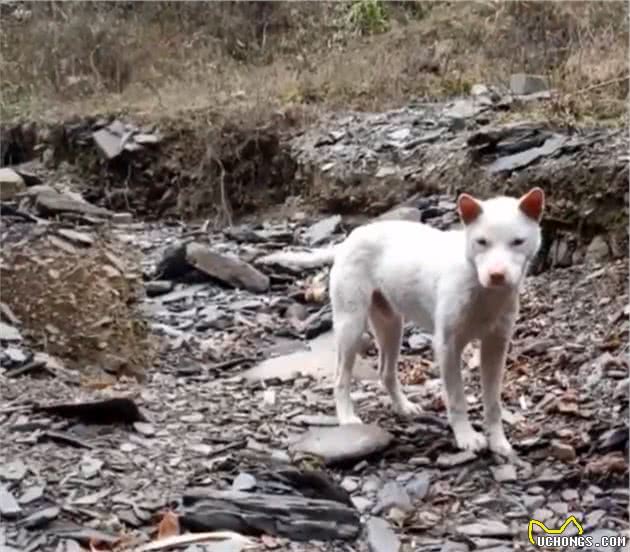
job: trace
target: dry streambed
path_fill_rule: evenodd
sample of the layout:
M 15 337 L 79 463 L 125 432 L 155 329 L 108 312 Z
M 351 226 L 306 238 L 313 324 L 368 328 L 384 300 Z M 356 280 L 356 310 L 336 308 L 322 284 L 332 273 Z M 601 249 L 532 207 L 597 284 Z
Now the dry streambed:
M 522 313 L 510 354 L 504 393 L 507 432 L 520 455 L 520 462 L 508 465 L 490 456 L 457 452 L 446 422 L 438 371 L 433 365 L 429 337 L 416 328 L 406 327 L 400 368 L 412 398 L 422 403 L 426 414 L 411 422 L 395 419 L 375 378 L 375 350 L 368 335 L 352 396 L 370 424 L 362 428 L 337 428 L 331 393 L 332 353 L 325 266 L 298 272 L 276 255 L 291 246 L 319 247 L 340 240 L 360 219 L 336 215 L 317 221 L 298 211 L 282 222 L 237 225 L 216 233 L 205 226 L 136 222 L 132 215 L 89 204 L 74 192 L 82 184 L 73 170 L 48 170 L 33 164 L 1 175 L 18 183 L 2 202 L 0 405 L 0 546 L 6 550 L 154 549 L 219 550 L 397 550 L 448 551 L 526 549 L 528 520 L 533 517 L 554 528 L 573 513 L 589 534 L 628 531 L 628 329 L 627 258 L 611 255 L 612 234 L 599 226 L 586 228 L 593 239 L 575 255 L 563 237 L 576 230 L 556 220 L 550 248 L 527 284 Z M 424 221 L 445 229 L 456 221 L 453 194 L 422 192 L 386 216 Z M 467 351 L 465 377 L 469 407 L 476 424 L 481 419 L 477 352 Z M 352 136 L 374 136 L 354 129 L 311 149 L 344 154 L 352 149 Z M 399 142 L 373 151 L 411 150 L 406 145 L 424 125 L 414 125 L 390 139 Z M 151 133 L 140 133 L 141 148 L 151 147 Z M 100 147 L 120 155 L 107 140 Z M 542 271 L 548 265 L 574 265 Z M 276 252 L 274 263 L 261 261 Z M 350 128 L 355 118 L 340 122 Z

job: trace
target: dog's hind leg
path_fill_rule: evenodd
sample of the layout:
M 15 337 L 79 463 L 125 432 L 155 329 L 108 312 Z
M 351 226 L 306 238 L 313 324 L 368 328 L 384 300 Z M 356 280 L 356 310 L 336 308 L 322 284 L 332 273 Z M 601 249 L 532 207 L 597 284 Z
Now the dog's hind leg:
M 363 422 L 355 413 L 350 394 L 354 364 L 361 345 L 361 340 L 365 325 L 365 321 L 358 316 L 346 316 L 336 318 L 334 325 L 337 358 L 334 388 L 334 394 L 337 417 L 340 425 Z
M 334 397 L 338 421 L 340 425 L 363 422 L 355 413 L 350 394 L 354 364 L 357 356 L 362 346 L 362 337 L 366 327 L 369 302 L 369 296 L 366 291 L 356 284 L 357 276 L 345 274 L 342 278 L 344 271 L 338 267 L 333 267 L 331 274 L 331 282 L 330 291 L 333 320 L 333 327 L 336 349 L 336 369 L 334 387 Z
M 369 311 L 369 319 L 370 325 L 375 335 L 379 351 L 379 375 L 383 386 L 391 398 L 393 409 L 400 415 L 408 417 L 421 412 L 421 407 L 408 399 L 404 393 L 399 380 L 397 367 L 403 332 L 403 318 L 393 310 L 385 298 L 380 292 L 376 291 L 373 295 Z

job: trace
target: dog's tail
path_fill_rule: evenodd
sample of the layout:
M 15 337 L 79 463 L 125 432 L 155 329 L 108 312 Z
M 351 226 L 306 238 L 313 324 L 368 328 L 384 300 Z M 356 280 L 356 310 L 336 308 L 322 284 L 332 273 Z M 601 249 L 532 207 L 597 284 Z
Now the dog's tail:
M 340 243 L 333 246 L 309 251 L 278 251 L 255 260 L 258 263 L 267 265 L 276 264 L 293 269 L 317 268 L 322 266 L 331 265 L 333 262 Z

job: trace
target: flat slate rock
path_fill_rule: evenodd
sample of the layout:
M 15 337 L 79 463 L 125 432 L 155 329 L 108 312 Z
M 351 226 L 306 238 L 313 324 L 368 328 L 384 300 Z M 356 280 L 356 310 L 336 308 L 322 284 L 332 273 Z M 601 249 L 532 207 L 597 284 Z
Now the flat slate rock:
M 179 521 L 183 528 L 194 532 L 228 530 L 249 536 L 269 535 L 288 538 L 295 541 L 324 540 L 354 540 L 360 534 L 360 516 L 356 510 L 337 501 L 296 496 L 230 491 L 220 491 L 209 489 L 191 489 L 182 497 L 183 513 Z
M 368 546 L 370 552 L 399 552 L 401 545 L 400 541 L 387 522 L 381 518 L 375 517 L 371 517 L 367 522 L 366 527 Z
M 267 291 L 270 285 L 269 277 L 259 271 L 251 265 L 237 258 L 216 253 L 202 244 L 193 242 L 186 245 L 186 261 L 198 270 L 235 288 L 243 288 L 253 292 L 261 293 Z
M 74 198 L 51 189 L 41 191 L 37 196 L 35 205 L 38 213 L 43 216 L 52 215 L 65 212 L 70 213 L 78 213 L 84 215 L 90 215 L 108 217 L 113 213 L 108 210 Z
M 0 321 L 0 340 L 5 341 L 18 342 L 22 340 L 21 334 L 17 329 L 10 325 Z
M 483 521 L 475 522 L 458 527 L 458 533 L 472 537 L 501 537 L 512 536 L 512 532 L 506 524 L 500 521 L 494 520 L 485 520 Z
M 27 189 L 23 177 L 9 167 L 4 167 L 0 169 L 0 200 L 4 201 L 12 199 L 17 194 Z
M 322 458 L 326 464 L 332 464 L 340 462 L 360 460 L 385 449 L 391 444 L 393 437 L 389 432 L 376 425 L 370 424 L 347 424 L 335 427 L 315 427 L 306 432 L 292 447 L 294 451 L 308 454 Z
M 337 230 L 342 220 L 340 215 L 333 215 L 317 222 L 310 226 L 306 231 L 304 235 L 306 242 L 310 245 L 318 245 L 329 239 Z
M 11 492 L 4 486 L 0 484 L 0 517 L 10 518 L 14 518 L 20 515 L 21 509 L 17 501 Z

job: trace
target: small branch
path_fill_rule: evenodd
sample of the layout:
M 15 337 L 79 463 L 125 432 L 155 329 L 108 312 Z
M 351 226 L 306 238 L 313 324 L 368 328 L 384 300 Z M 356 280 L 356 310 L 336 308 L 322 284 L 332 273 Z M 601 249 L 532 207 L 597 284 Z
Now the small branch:
M 587 87 L 581 89 L 574 92 L 567 93 L 566 96 L 576 95 L 591 91 L 596 89 L 601 88 L 619 83 L 629 79 L 630 78 L 629 74 L 625 76 L 603 82 L 591 85 Z

